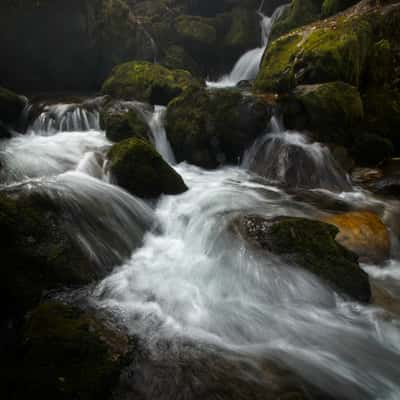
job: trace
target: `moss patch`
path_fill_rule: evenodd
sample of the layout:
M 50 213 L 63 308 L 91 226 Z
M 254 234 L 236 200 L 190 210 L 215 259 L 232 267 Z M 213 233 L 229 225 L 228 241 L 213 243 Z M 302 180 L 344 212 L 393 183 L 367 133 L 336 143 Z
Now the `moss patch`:
M 109 78 L 103 83 L 102 92 L 108 94 L 114 97 L 129 100 L 135 99 L 141 101 L 149 102 L 152 104 L 159 104 L 163 105 L 167 104 L 170 100 L 179 95 L 186 89 L 196 83 L 192 76 L 189 72 L 182 70 L 171 70 L 160 65 L 147 62 L 142 62 L 137 61 L 123 64 L 115 67 Z
M 213 168 L 225 163 L 237 164 L 246 148 L 252 143 L 257 136 L 262 134 L 270 117 L 270 110 L 260 98 L 244 95 L 237 89 L 227 89 L 213 90 L 195 89 L 186 92 L 181 96 L 170 103 L 167 112 L 167 134 L 173 148 L 178 161 L 187 161 L 206 168 Z
M 176 173 L 174 169 L 167 164 L 153 146 L 142 140 L 134 138 L 124 140 L 114 145 L 109 151 L 108 156 L 110 163 L 110 170 L 117 184 L 131 193 L 140 197 L 149 198 L 157 197 L 162 194 L 178 194 L 188 190 L 182 178 Z
M 338 290 L 359 301 L 366 302 L 370 301 L 370 288 L 367 274 L 360 268 L 357 262 L 357 256 L 336 242 L 335 238 L 339 231 L 335 226 L 320 222 L 302 218 L 286 217 L 278 217 L 268 220 L 258 216 L 244 216 L 234 222 L 234 229 L 248 242 L 262 249 L 267 250 L 282 257 L 289 263 L 294 263 L 316 275 L 333 286 Z

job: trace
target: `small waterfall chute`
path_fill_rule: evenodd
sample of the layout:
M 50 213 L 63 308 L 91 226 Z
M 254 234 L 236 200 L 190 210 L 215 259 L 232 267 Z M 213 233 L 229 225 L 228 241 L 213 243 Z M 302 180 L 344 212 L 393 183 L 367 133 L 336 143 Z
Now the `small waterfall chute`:
M 347 175 L 333 158 L 328 148 L 320 143 L 310 141 L 306 135 L 296 131 L 286 131 L 275 116 L 271 121 L 271 129 L 264 136 L 257 140 L 245 154 L 242 166 L 264 177 L 272 183 L 294 188 L 316 188 L 337 191 L 348 191 L 353 188 Z
M 261 47 L 249 50 L 239 58 L 230 73 L 222 77 L 217 81 L 214 82 L 210 81 L 207 82 L 207 86 L 214 88 L 235 87 L 240 81 L 252 80 L 256 78 L 263 55 L 268 44 L 271 31 L 274 22 L 281 16 L 287 5 L 283 5 L 277 8 L 271 17 L 261 14 L 262 3 L 258 12 L 261 19 Z

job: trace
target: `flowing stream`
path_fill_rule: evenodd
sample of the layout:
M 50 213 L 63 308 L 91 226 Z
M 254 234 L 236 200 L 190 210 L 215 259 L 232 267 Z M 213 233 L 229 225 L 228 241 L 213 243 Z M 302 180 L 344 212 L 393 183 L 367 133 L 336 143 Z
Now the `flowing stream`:
M 352 186 L 348 178 L 333 161 L 328 150 L 321 145 L 309 142 L 301 133 L 284 131 L 275 118 L 271 122 L 271 130 L 246 152 L 242 166 L 207 171 L 186 163 L 176 164 L 163 124 L 164 108 L 145 109 L 155 146 L 184 179 L 190 190 L 178 196 L 163 196 L 155 205 L 141 200 L 110 184 L 104 170 L 105 154 L 110 144 L 98 126 L 98 112 L 85 112 L 78 107 L 66 114 L 70 107 L 59 105 L 36 118 L 26 133 L 0 143 L 1 191 L 26 190 L 44 192 L 63 207 L 68 229 L 94 260 L 105 267 L 111 264 L 118 267 L 91 292 L 91 301 L 119 315 L 132 334 L 139 338 L 151 355 L 169 360 L 164 366 L 154 365 L 150 378 L 134 376 L 133 381 L 142 380 L 146 399 L 201 399 L 192 394 L 212 391 L 212 372 L 203 366 L 196 367 L 198 346 L 212 359 L 215 351 L 227 359 L 237 361 L 245 381 L 267 387 L 271 386 L 271 380 L 261 373 L 267 360 L 281 363 L 303 379 L 338 399 L 368 399 L 397 400 L 400 393 L 400 320 L 390 317 L 377 307 L 362 305 L 343 298 L 313 275 L 273 258 L 262 257 L 231 235 L 229 227 L 234 217 L 248 213 L 269 216 L 287 215 L 317 218 L 326 212 L 311 202 L 298 200 L 284 185 L 316 193 L 322 190 L 325 197 L 366 208 L 379 209 L 388 221 L 394 206 Z M 386 271 L 374 266 L 364 266 L 373 278 L 400 283 L 398 258 L 394 257 Z M 183 353 L 191 365 L 182 378 L 168 372 Z M 287 180 L 296 166 L 298 172 L 294 183 Z M 307 174 L 310 162 L 314 175 Z

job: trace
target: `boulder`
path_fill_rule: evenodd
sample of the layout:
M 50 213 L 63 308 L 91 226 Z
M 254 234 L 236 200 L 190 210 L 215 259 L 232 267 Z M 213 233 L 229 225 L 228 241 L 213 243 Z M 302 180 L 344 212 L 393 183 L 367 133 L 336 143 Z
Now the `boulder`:
M 186 191 L 187 188 L 181 176 L 165 161 L 152 145 L 140 139 L 134 138 L 121 141 L 113 146 L 108 153 L 109 169 L 116 184 L 127 190 L 134 195 L 145 198 L 152 198 L 160 196 L 162 194 L 179 194 Z
M 34 306 L 38 302 L 45 291 L 68 286 L 84 285 L 104 276 L 105 271 L 101 271 L 98 267 L 77 244 L 70 235 L 61 216 L 62 212 L 60 205 L 43 195 L 39 194 L 21 194 L 17 196 L 12 196 L 4 194 L 0 194 L 0 235 L 2 246 L 2 279 L 0 285 L 1 301 L 3 305 L 2 319 L 10 315 L 19 314 Z
M 238 89 L 222 89 L 216 90 L 194 89 L 186 92 L 169 104 L 167 111 L 166 122 L 167 135 L 178 161 L 185 161 L 207 168 L 213 168 L 225 164 L 238 164 L 246 148 L 250 146 L 258 136 L 262 135 L 271 116 L 271 109 L 258 97 L 243 94 Z
M 267 219 L 256 215 L 240 216 L 234 221 L 232 226 L 237 235 L 255 248 L 273 253 L 283 258 L 285 262 L 296 265 L 309 271 L 331 285 L 337 290 L 361 302 L 369 302 L 371 294 L 367 274 L 359 267 L 356 255 L 341 245 L 335 238 L 339 231 L 335 226 L 322 222 L 302 218 L 288 217 L 278 217 Z
M 372 18 L 366 12 L 366 15 L 350 14 L 348 18 L 333 18 L 322 23 L 317 22 L 282 36 L 270 43 L 264 55 L 260 70 L 255 83 L 255 89 L 264 92 L 274 91 L 279 92 L 286 92 L 298 85 L 342 81 L 354 86 L 358 87 L 366 64 L 368 52 L 374 41 Z
M 113 69 L 112 73 L 102 86 L 102 92 L 119 99 L 144 101 L 153 104 L 166 105 L 175 97 L 179 96 L 185 90 L 191 86 L 197 84 L 189 72 L 182 70 L 171 70 L 158 64 L 154 64 L 149 62 L 135 61 L 119 65 Z
M 125 105 L 124 102 L 120 102 L 102 110 L 100 114 L 100 126 L 106 133 L 106 137 L 113 142 L 118 142 L 133 137 L 140 138 L 144 140 L 148 140 L 150 129 L 141 112 L 129 103 Z
M 381 263 L 388 259 L 390 252 L 390 238 L 387 228 L 376 214 L 368 211 L 357 211 L 334 215 L 323 218 L 324 222 L 334 225 L 339 229 L 339 233 L 336 238 L 337 241 L 349 250 L 357 254 L 361 262 L 376 263 Z
M 363 104 L 358 89 L 350 85 L 343 82 L 328 82 L 328 83 L 309 85 L 300 85 L 289 95 L 280 97 L 279 102 L 286 128 L 297 130 L 311 130 L 318 141 L 339 144 L 348 144 L 352 141 L 351 130 L 358 126 L 363 117 Z
M 18 353 L 18 360 L 11 360 L 6 371 L 6 388 L 7 398 L 22 398 L 29 392 L 31 396 L 43 399 L 77 399 L 88 400 L 109 399 L 113 388 L 117 384 L 119 375 L 129 351 L 129 340 L 127 334 L 93 312 L 89 310 L 84 311 L 74 306 L 64 304 L 58 301 L 50 301 L 40 305 L 29 314 L 22 329 L 21 347 Z

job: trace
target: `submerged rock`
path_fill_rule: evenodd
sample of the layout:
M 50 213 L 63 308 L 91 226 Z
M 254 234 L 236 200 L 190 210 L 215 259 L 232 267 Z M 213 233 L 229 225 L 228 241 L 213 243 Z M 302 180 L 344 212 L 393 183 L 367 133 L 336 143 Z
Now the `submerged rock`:
M 172 70 L 157 64 L 140 61 L 133 61 L 115 67 L 109 77 L 104 83 L 102 87 L 102 92 L 117 98 L 128 100 L 137 100 L 159 105 L 166 105 L 175 97 L 179 96 L 182 92 L 191 86 L 198 84 L 188 71 L 180 70 Z
M 97 316 L 93 311 L 83 311 L 76 307 L 56 301 L 52 301 L 40 305 L 29 314 L 22 331 L 22 344 L 19 354 L 18 362 L 13 362 L 8 367 L 8 398 L 22 398 L 29 392 L 31 396 L 45 399 L 108 399 L 112 390 L 116 383 L 129 351 L 129 340 L 126 333 Z
M 386 227 L 377 215 L 368 211 L 357 211 L 325 217 L 323 221 L 336 226 L 339 230 L 336 240 L 345 247 L 356 254 L 360 257 L 360 261 L 370 263 L 381 263 L 389 257 L 390 249 L 390 239 L 388 231 Z
M 356 255 L 341 245 L 335 238 L 339 231 L 335 226 L 322 222 L 302 218 L 288 217 L 278 217 L 271 219 L 265 219 L 260 216 L 250 215 L 240 217 L 234 221 L 232 226 L 237 235 L 248 243 L 260 249 L 274 253 L 290 264 L 294 264 L 309 271 L 345 294 L 361 302 L 366 302 L 370 300 L 371 293 L 367 274 L 359 267 Z
M 181 177 L 161 156 L 152 145 L 140 139 L 133 138 L 124 140 L 114 145 L 110 150 L 108 154 L 110 172 L 118 185 L 125 189 L 134 195 L 145 198 L 152 198 L 160 196 L 162 194 L 180 194 L 188 189 Z
M 263 133 L 271 116 L 271 110 L 260 98 L 244 94 L 236 89 L 221 89 L 217 90 L 193 89 L 184 93 L 168 105 L 166 124 L 167 135 L 178 161 L 185 161 L 207 168 L 213 168 L 225 164 L 236 164 L 240 161 L 245 149 L 251 145 L 257 137 Z
M 84 285 L 103 276 L 105 271 L 101 271 L 82 250 L 71 237 L 65 225 L 60 217 L 61 211 L 56 203 L 46 197 L 39 194 L 28 194 L 15 197 L 0 194 L 0 235 L 2 246 L 2 273 L 3 277 L 0 284 L 1 302 L 3 306 L 3 317 L 23 312 L 35 305 L 40 299 L 44 291 L 69 286 Z

